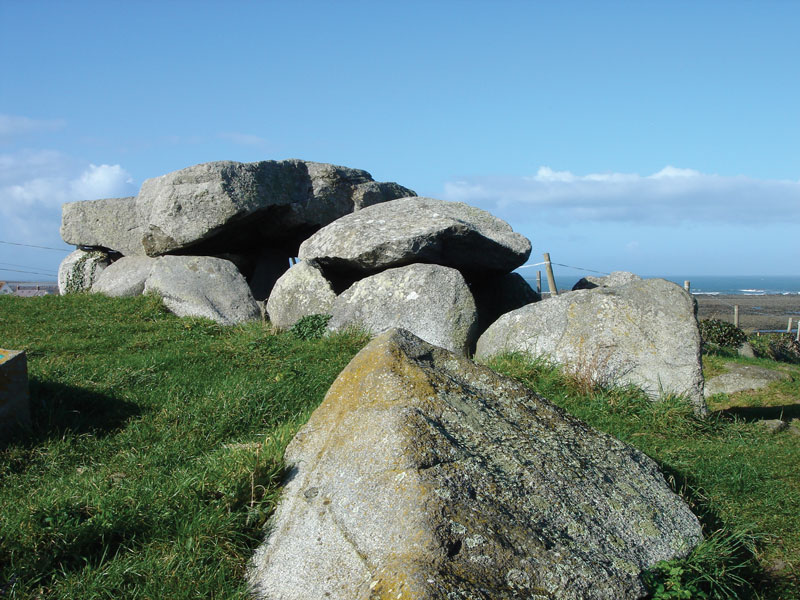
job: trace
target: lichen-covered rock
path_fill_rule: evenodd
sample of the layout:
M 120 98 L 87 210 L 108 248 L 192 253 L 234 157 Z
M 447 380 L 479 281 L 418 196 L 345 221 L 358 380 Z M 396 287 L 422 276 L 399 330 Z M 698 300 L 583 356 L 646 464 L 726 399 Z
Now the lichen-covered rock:
M 374 335 L 395 327 L 407 329 L 427 342 L 461 354 L 466 354 L 477 339 L 477 313 L 474 299 L 463 277 L 457 270 L 437 265 L 414 264 L 390 269 L 358 281 L 337 297 L 331 310 L 332 317 L 327 328 L 333 331 L 345 329 L 350 326 L 363 327 Z
M 212 257 L 192 256 L 164 256 L 155 262 L 145 284 L 145 293 L 153 293 L 161 297 L 166 307 L 178 316 L 192 316 L 209 318 L 223 325 L 230 325 L 260 318 L 261 312 L 252 295 L 245 279 L 230 261 Z
M 634 273 L 622 271 L 615 271 L 606 276 L 596 277 L 598 276 L 587 276 L 579 280 L 572 288 L 573 291 L 584 289 L 593 289 L 599 287 L 615 287 L 643 279 Z
M 282 329 L 288 329 L 302 317 L 314 314 L 330 314 L 336 295 L 330 283 L 317 268 L 306 262 L 301 262 L 291 268 L 278 279 L 273 288 L 267 301 L 266 309 L 271 323 Z
M 272 247 L 284 243 L 288 254 L 294 255 L 299 242 L 321 226 L 362 207 L 415 193 L 395 183 L 376 183 L 366 171 L 298 160 L 247 162 L 220 161 L 197 165 L 145 181 L 137 197 L 138 208 L 145 217 L 145 232 L 142 242 L 149 256 L 190 249 L 196 253 L 198 244 L 206 254 L 213 254 L 212 250 L 236 251 L 244 247 L 251 248 L 267 240 Z
M 111 263 L 108 254 L 100 250 L 86 251 L 78 249 L 67 255 L 60 264 L 58 272 L 58 288 L 61 295 L 90 290 L 103 271 Z
M 471 288 L 478 310 L 480 331 L 482 332 L 502 315 L 534 302 L 540 301 L 541 297 L 519 273 L 508 273 L 502 275 L 488 278 L 473 284 Z
M 433 263 L 458 269 L 470 278 L 490 273 L 499 274 L 509 272 L 524 263 L 531 251 L 530 242 L 523 236 L 514 232 L 507 223 L 483 210 L 458 202 L 450 202 L 415 196 L 386 202 L 345 216 L 324 227 L 300 245 L 299 258 L 319 264 L 325 273 L 367 274 L 412 263 Z
M 582 290 L 547 299 L 506 314 L 489 327 L 477 342 L 476 359 L 483 359 L 504 352 L 521 352 L 548 358 L 581 376 L 601 384 L 632 384 L 641 388 L 656 400 L 664 393 L 685 395 L 699 414 L 705 414 L 707 410 L 703 396 L 703 381 L 700 357 L 700 337 L 692 296 L 676 284 L 660 279 L 639 280 L 622 286 Z
M 113 297 L 129 297 L 144 294 L 145 283 L 151 272 L 154 264 L 159 259 L 145 256 L 124 256 L 105 268 L 92 286 L 91 291 Z
M 285 457 L 290 473 L 267 540 L 256 552 L 248 574 L 254 595 L 263 600 L 458 599 L 491 600 L 500 598 L 623 599 L 644 597 L 641 572 L 659 561 L 686 555 L 701 538 L 700 524 L 685 504 L 670 490 L 655 463 L 644 454 L 607 435 L 594 430 L 512 380 L 395 329 L 376 338 L 356 356 L 335 381 L 322 404 L 289 445 Z
M 142 238 L 145 231 L 143 217 L 138 211 L 135 197 L 127 197 L 84 201 L 65 203 L 62 208 L 62 222 L 60 233 L 65 242 L 78 246 L 103 248 L 115 251 L 125 255 L 145 255 Z

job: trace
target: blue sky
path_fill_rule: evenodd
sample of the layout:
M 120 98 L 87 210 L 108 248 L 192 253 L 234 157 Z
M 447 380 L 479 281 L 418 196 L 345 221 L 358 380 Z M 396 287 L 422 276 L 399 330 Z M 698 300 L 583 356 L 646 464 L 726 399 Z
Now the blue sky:
M 0 4 L 0 240 L 68 249 L 57 234 L 63 201 L 135 194 L 144 179 L 205 161 L 300 158 L 366 169 L 378 180 L 399 182 L 423 195 L 475 204 L 505 219 L 533 241 L 532 263 L 549 251 L 554 261 L 601 271 L 629 270 L 643 274 L 800 274 L 800 35 L 800 2 L 511 2 L 507 1 L 415 2 L 55 2 L 4 0 Z M 9 269 L 54 273 L 65 252 L 0 245 L 0 279 L 46 278 Z M 564 280 L 580 278 L 580 271 L 564 271 Z

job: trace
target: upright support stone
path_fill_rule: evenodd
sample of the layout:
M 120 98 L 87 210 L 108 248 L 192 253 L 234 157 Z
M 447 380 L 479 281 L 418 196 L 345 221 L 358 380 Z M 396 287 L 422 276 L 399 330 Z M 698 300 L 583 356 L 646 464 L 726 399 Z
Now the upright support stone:
M 17 427 L 26 427 L 30 425 L 30 418 L 27 369 L 27 361 L 25 351 L 9 350 L 0 348 L 0 439 L 4 438 L 13 432 Z

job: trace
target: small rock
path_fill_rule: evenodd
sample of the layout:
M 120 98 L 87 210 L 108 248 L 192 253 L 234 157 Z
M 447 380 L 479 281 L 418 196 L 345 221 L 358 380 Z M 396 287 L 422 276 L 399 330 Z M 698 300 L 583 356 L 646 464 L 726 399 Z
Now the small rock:
M 98 250 L 86 251 L 78 249 L 67 255 L 61 263 L 58 272 L 58 281 L 59 293 L 63 295 L 90 290 L 103 271 L 111 262 L 107 253 Z
M 265 308 L 272 324 L 282 329 L 288 329 L 304 316 L 315 314 L 329 314 L 332 309 L 336 296 L 331 284 L 322 274 L 319 269 L 307 262 L 302 261 L 285 272 L 277 281 L 272 289 Z
M 787 423 L 779 419 L 770 419 L 768 420 L 761 420 L 756 422 L 758 426 L 764 429 L 770 433 L 777 433 L 787 429 L 788 426 Z

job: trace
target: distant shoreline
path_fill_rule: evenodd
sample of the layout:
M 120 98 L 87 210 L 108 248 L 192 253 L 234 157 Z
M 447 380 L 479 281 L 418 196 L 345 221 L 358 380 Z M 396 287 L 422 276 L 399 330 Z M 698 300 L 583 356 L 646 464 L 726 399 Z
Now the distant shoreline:
M 796 331 L 797 323 L 800 318 L 800 294 L 712 294 L 703 293 L 693 294 L 698 304 L 698 320 L 715 318 L 729 322 L 733 322 L 735 305 L 739 305 L 739 323 L 741 328 L 747 330 L 786 330 L 789 317 L 793 319 L 792 331 Z

